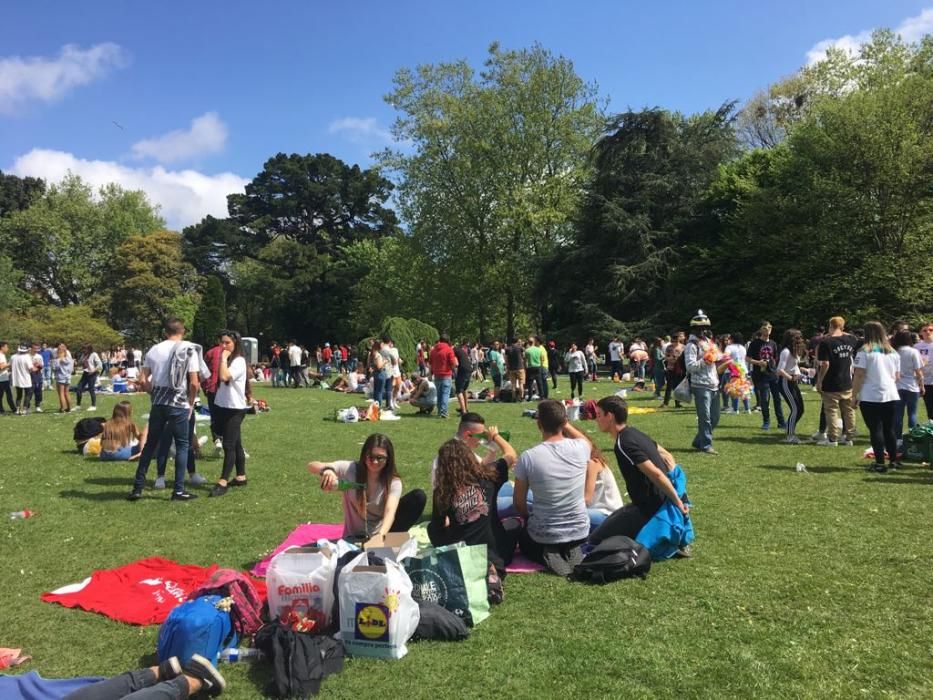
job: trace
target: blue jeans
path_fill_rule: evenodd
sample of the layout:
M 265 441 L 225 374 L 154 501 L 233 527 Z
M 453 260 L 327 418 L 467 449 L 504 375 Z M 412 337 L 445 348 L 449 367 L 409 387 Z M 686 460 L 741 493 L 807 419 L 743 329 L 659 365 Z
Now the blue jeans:
M 608 514 L 602 511 L 590 508 L 588 508 L 587 511 L 590 523 L 590 532 L 592 532 L 608 518 Z
M 385 396 L 386 407 L 389 407 L 391 399 L 391 383 L 387 381 L 388 377 L 386 369 L 375 371 L 373 376 L 374 382 L 372 399 L 379 405 Z
M 447 417 L 448 413 L 448 406 L 452 381 L 451 377 L 445 378 L 439 378 L 435 379 L 435 384 L 437 391 L 437 402 L 438 416 Z
M 898 389 L 900 400 L 895 410 L 894 428 L 895 434 L 899 440 L 903 433 L 903 425 L 904 413 L 905 407 L 907 412 L 908 430 L 917 425 L 918 421 L 918 412 L 919 392 L 914 392 Z
M 713 431 L 718 424 L 720 417 L 720 405 L 718 393 L 718 388 L 691 387 L 691 393 L 694 399 L 698 421 L 698 431 L 691 445 L 696 449 L 707 450 L 712 448 Z
M 500 518 L 513 517 L 519 516 L 515 509 L 513 503 L 514 485 L 512 481 L 507 481 L 501 486 L 497 496 L 497 511 Z M 526 497 L 526 502 L 529 512 L 533 512 L 534 495 L 532 491 L 528 490 Z
M 777 377 L 769 377 L 757 376 L 753 374 L 752 376 L 754 384 L 758 394 L 759 403 L 762 413 L 763 423 L 770 423 L 770 404 L 772 395 L 774 400 L 775 414 L 779 425 L 785 424 L 785 419 L 779 390 Z
M 145 484 L 146 475 L 151 461 L 161 440 L 158 436 L 162 436 L 165 431 L 170 430 L 175 442 L 176 450 L 174 484 L 173 489 L 176 494 L 184 491 L 184 479 L 188 461 L 189 445 L 189 409 L 160 405 L 153 405 L 150 410 L 149 427 L 149 434 L 154 439 L 148 439 L 141 454 L 134 482 L 134 491 L 141 491 Z

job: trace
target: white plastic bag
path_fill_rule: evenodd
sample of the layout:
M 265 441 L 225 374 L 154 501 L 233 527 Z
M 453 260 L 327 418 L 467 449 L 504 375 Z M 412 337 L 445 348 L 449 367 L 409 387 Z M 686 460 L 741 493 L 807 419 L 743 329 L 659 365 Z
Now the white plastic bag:
M 323 625 L 329 624 L 333 605 L 333 582 L 336 565 L 335 546 L 329 543 L 329 547 L 291 547 L 273 558 L 266 573 L 270 617 L 275 620 L 293 611 L 304 616 L 319 618 Z
M 387 559 L 381 567 L 368 565 L 368 555 L 365 551 L 355 558 L 341 570 L 337 584 L 340 610 L 339 637 L 350 655 L 392 659 L 404 658 L 408 651 L 406 643 L 414 633 L 420 620 L 419 608 L 412 596 L 412 584 L 408 575 L 400 565 Z
M 689 378 L 685 377 L 676 387 L 673 393 L 675 400 L 681 403 L 693 403 L 693 397 L 690 388 Z
M 357 407 L 348 407 L 350 408 L 338 409 L 336 413 L 336 418 L 338 422 L 349 423 L 354 423 L 359 421 L 359 413 Z

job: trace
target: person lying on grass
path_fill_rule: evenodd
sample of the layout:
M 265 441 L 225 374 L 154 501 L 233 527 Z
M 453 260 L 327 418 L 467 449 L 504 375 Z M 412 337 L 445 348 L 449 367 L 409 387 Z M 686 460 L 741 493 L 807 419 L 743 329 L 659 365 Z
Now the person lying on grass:
M 499 433 L 495 426 L 484 428 L 489 441 L 495 443 L 502 455 L 493 465 L 480 461 L 466 443 L 457 438 L 450 439 L 441 446 L 438 453 L 431 521 L 428 526 L 428 535 L 433 546 L 441 546 L 463 541 L 468 545 L 486 545 L 489 564 L 487 586 L 490 603 L 500 603 L 504 597 L 501 581 L 505 574 L 505 565 L 511 561 L 515 546 L 515 537 L 508 534 L 502 526 L 497 509 L 497 494 L 501 486 L 508 481 L 508 471 L 517 461 L 517 452 Z
M 596 421 L 599 429 L 613 437 L 615 454 L 631 502 L 611 514 L 589 536 L 590 543 L 597 544 L 607 538 L 616 535 L 623 535 L 634 538 L 668 498 L 686 516 L 689 512 L 688 506 L 682 502 L 667 475 L 675 466 L 674 458 L 670 453 L 641 431 L 627 424 L 628 408 L 626 401 L 615 395 L 598 400 Z
M 101 450 L 99 458 L 104 461 L 122 461 L 137 460 L 146 442 L 148 431 L 148 425 L 141 430 L 137 426 L 132 419 L 132 404 L 128 401 L 122 401 L 114 406 L 111 419 L 104 423 L 101 438 Z
M 311 474 L 319 476 L 322 490 L 334 491 L 340 488 L 343 492 L 344 529 L 343 538 L 351 540 L 365 540 L 375 536 L 383 536 L 390 532 L 406 532 L 419 520 L 425 508 L 426 494 L 422 489 L 415 489 L 404 495 L 401 479 L 397 472 L 393 444 L 385 434 L 375 433 L 366 438 L 357 461 L 311 462 L 306 466 Z

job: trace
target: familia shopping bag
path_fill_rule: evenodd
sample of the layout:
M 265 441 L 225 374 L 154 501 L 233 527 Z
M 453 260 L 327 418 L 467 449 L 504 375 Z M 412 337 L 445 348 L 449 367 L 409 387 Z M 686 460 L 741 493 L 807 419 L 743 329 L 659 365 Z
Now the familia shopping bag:
M 266 576 L 270 617 L 274 619 L 284 619 L 294 615 L 319 621 L 322 627 L 328 626 L 333 603 L 333 585 L 337 556 L 334 546 L 290 547 L 273 558 L 269 565 Z
M 414 633 L 420 620 L 419 608 L 412 596 L 412 582 L 401 565 L 385 559 L 380 565 L 369 564 L 370 553 L 364 552 L 357 556 L 341 570 L 337 583 L 339 603 L 339 636 L 350 655 L 392 659 L 402 658 L 408 651 L 406 643 Z
M 468 546 L 461 542 L 453 545 L 429 549 L 416 556 L 403 560 L 403 564 L 412 582 L 414 599 L 418 601 L 435 603 L 454 613 L 469 625 L 474 626 L 490 615 L 486 579 L 488 568 L 488 554 L 486 545 L 476 545 Z

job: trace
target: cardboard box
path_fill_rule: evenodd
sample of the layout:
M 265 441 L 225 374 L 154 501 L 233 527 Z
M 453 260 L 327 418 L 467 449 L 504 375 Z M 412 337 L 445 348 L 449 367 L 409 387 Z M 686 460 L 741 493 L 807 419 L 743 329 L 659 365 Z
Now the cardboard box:
M 402 559 L 413 556 L 417 553 L 417 541 L 412 538 L 407 531 L 398 533 L 389 533 L 383 537 L 378 535 L 372 537 L 363 544 L 364 551 L 370 551 L 383 558 L 398 562 Z

